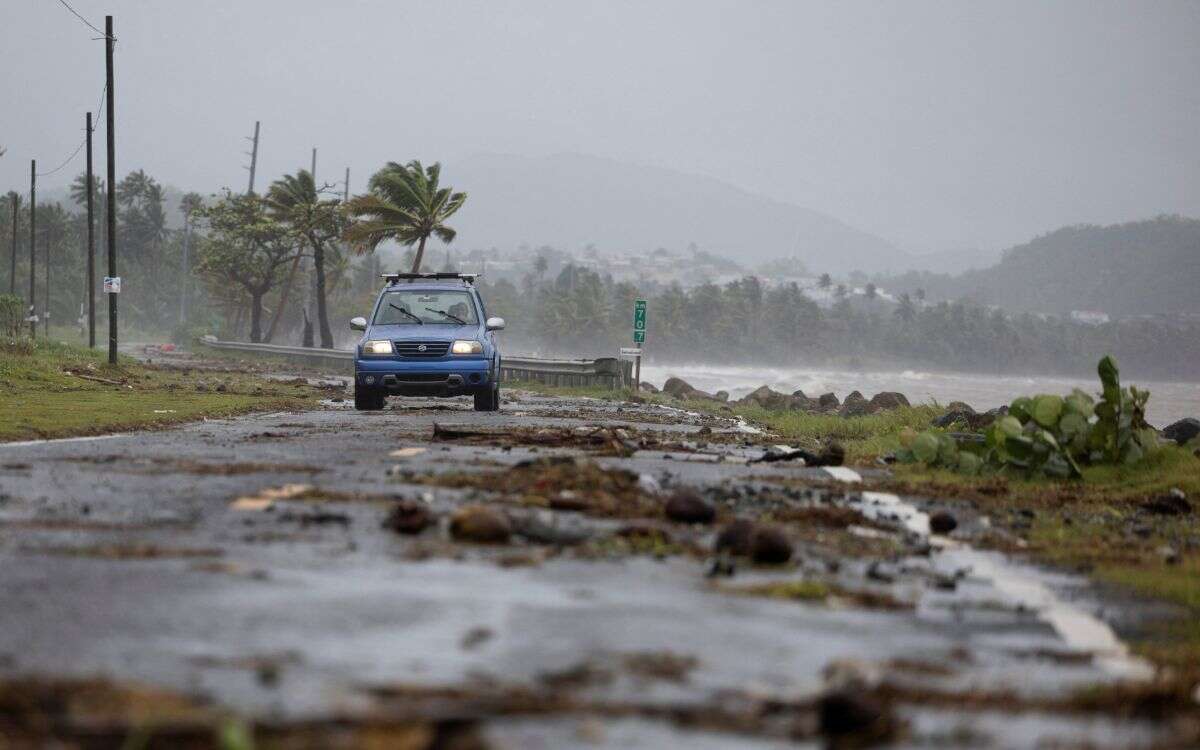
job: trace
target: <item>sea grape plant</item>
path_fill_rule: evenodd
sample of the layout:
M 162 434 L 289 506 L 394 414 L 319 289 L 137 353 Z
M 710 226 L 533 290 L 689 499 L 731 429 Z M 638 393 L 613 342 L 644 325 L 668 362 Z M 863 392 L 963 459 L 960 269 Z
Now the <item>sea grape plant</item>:
M 1135 387 L 1121 388 L 1118 368 L 1111 356 L 1105 356 L 1097 365 L 1102 387 L 1099 401 L 1078 388 L 1065 397 L 1048 394 L 1017 398 L 1009 406 L 1006 414 L 997 419 L 979 436 L 954 436 L 933 429 L 919 434 L 908 428 L 900 435 L 902 449 L 895 454 L 899 461 L 953 469 L 972 474 L 988 471 L 1009 472 L 1065 478 L 1082 477 L 1081 465 L 1131 463 L 1138 461 L 1157 446 L 1157 433 L 1145 422 L 1145 409 L 1150 393 Z

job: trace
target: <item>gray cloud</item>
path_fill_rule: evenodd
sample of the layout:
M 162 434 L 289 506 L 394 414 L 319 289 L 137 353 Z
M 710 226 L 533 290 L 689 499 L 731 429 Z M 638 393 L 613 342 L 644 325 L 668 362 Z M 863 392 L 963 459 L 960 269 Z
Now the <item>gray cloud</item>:
M 242 151 L 255 119 L 263 120 L 262 175 L 266 178 L 307 165 L 310 147 L 320 147 L 319 177 L 338 180 L 348 164 L 358 185 L 386 159 L 440 159 L 449 165 L 479 151 L 537 155 L 576 152 L 698 173 L 827 213 L 913 251 L 999 247 L 1066 223 L 1119 221 L 1165 212 L 1195 213 L 1200 203 L 1200 4 L 1189 2 L 950 2 L 942 3 L 654 2 L 395 2 L 283 0 L 74 0 L 73 6 L 99 26 L 106 11 L 117 16 L 118 171 L 142 167 L 169 183 L 201 191 L 245 184 Z M 0 146 L 0 189 L 25 189 L 30 156 L 49 166 L 69 154 L 82 135 L 83 113 L 98 101 L 103 79 L 103 44 L 53 0 L 4 0 L 0 13 Z M 49 188 L 69 182 L 73 168 L 44 181 Z

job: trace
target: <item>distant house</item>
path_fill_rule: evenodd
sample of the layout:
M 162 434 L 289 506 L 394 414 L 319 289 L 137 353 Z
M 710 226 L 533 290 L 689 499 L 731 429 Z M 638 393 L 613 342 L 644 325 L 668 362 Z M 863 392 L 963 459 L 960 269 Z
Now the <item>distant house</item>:
M 1088 310 L 1073 310 L 1070 314 L 1072 320 L 1079 323 L 1089 325 L 1101 325 L 1110 322 L 1110 318 L 1108 314 L 1100 311 Z

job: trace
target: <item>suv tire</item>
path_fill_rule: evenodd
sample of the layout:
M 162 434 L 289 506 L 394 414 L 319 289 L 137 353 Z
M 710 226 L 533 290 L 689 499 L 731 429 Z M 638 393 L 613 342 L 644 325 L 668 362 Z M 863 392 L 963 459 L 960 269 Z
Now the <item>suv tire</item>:
M 485 392 L 478 392 L 474 394 L 474 407 L 475 411 L 499 411 L 500 405 L 500 394 L 498 385 L 493 385 L 491 389 Z
M 377 389 L 363 386 L 355 383 L 354 398 L 355 409 L 362 411 L 380 410 L 384 408 L 386 398 L 384 394 Z

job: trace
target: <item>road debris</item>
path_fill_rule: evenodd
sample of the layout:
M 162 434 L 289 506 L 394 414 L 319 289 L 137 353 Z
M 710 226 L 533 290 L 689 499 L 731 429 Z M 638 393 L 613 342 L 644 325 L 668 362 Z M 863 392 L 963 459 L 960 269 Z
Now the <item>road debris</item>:
M 419 534 L 435 522 L 435 518 L 427 504 L 419 500 L 402 499 L 390 510 L 382 523 L 382 527 L 406 535 L 414 535 Z
M 674 492 L 664 505 L 664 513 L 670 520 L 687 523 L 709 524 L 716 518 L 716 512 L 713 506 L 702 497 L 695 489 L 684 488 Z
M 470 505 L 458 509 L 451 515 L 449 528 L 452 536 L 458 540 L 484 544 L 503 544 L 508 542 L 512 533 L 512 526 L 507 516 L 499 509 L 485 505 Z
M 254 494 L 237 497 L 230 505 L 231 510 L 244 511 L 265 511 L 273 509 L 276 501 L 295 499 L 313 490 L 313 486 L 306 484 L 287 484 L 282 486 L 265 488 Z

